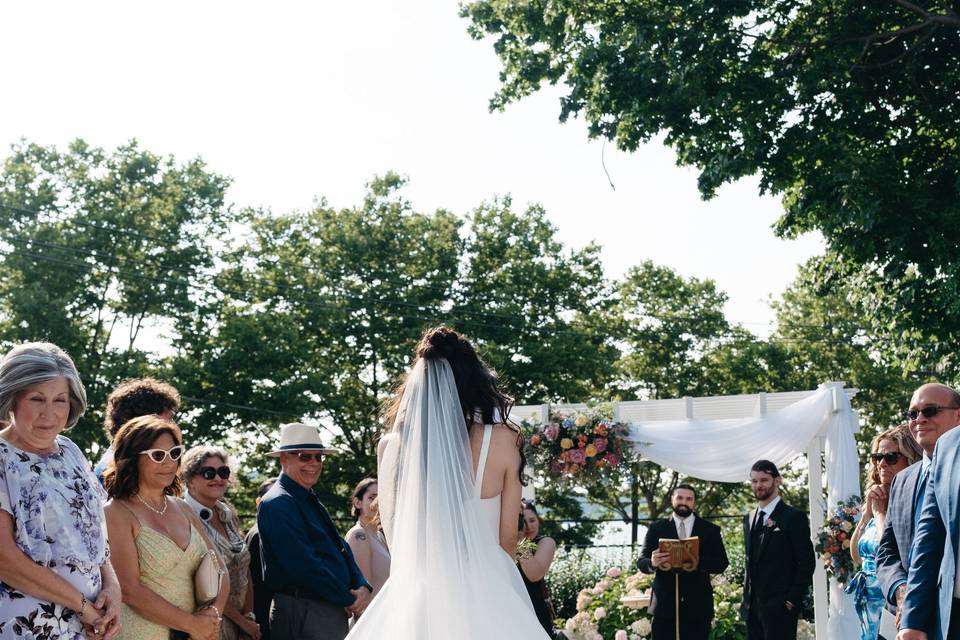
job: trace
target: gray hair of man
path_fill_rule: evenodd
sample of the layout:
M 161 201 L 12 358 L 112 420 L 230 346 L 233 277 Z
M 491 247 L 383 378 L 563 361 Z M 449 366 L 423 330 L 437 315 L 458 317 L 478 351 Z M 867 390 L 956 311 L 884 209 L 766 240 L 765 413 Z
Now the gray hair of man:
M 65 429 L 73 427 L 85 412 L 87 407 L 87 396 L 74 362 L 66 352 L 54 344 L 45 342 L 34 342 L 17 345 L 0 360 L 0 422 L 8 421 L 18 397 L 30 387 L 63 376 L 68 381 L 70 409 Z
M 190 448 L 183 456 L 180 471 L 181 478 L 185 483 L 199 474 L 201 468 L 208 459 L 218 457 L 231 469 L 231 475 L 227 482 L 228 486 L 234 484 L 237 480 L 237 469 L 236 462 L 224 448 L 210 444 L 201 444 Z

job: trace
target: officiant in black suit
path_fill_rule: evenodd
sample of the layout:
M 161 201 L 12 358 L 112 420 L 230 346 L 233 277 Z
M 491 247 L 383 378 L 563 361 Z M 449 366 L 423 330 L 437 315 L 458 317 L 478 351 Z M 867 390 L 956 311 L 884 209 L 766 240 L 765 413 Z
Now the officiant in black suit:
M 744 534 L 746 551 L 744 593 L 741 614 L 747 622 L 749 640 L 795 640 L 801 605 L 812 583 L 815 560 L 808 519 L 805 513 L 786 504 L 779 496 L 781 478 L 775 463 L 761 459 L 753 465 L 750 475 L 752 489 L 759 506 L 744 517 Z
M 672 516 L 652 523 L 647 531 L 638 563 L 639 571 L 656 574 L 652 585 L 653 599 L 648 610 L 653 614 L 652 640 L 676 640 L 676 576 L 679 576 L 679 612 L 681 640 L 707 640 L 714 615 L 713 590 L 709 575 L 722 573 L 729 565 L 719 526 L 695 516 L 696 490 L 688 484 L 679 484 L 671 494 Z M 664 570 L 670 554 L 659 552 L 659 539 L 681 539 L 689 537 L 699 537 L 699 564 L 693 572 L 678 569 Z

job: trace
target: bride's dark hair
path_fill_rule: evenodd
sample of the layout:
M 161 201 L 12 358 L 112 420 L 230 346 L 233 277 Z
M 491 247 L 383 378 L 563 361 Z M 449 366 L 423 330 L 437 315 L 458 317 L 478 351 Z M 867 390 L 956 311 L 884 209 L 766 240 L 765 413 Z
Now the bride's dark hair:
M 431 360 L 446 359 L 452 370 L 466 427 L 475 422 L 489 424 L 506 422 L 514 400 L 500 390 L 501 384 L 496 372 L 482 360 L 469 340 L 463 335 L 448 327 L 438 326 L 426 331 L 416 346 L 415 357 Z M 397 388 L 388 406 L 385 417 L 387 429 L 393 429 L 406 381 L 404 380 Z

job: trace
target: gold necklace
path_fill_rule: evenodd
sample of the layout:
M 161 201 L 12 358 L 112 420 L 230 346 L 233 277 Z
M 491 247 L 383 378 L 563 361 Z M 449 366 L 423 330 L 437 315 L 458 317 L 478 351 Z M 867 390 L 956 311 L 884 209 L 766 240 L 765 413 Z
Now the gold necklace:
M 142 498 L 138 492 L 135 496 L 143 505 L 156 514 L 162 517 L 167 509 L 168 503 L 164 494 L 163 501 L 163 506 L 159 509 L 155 508 Z

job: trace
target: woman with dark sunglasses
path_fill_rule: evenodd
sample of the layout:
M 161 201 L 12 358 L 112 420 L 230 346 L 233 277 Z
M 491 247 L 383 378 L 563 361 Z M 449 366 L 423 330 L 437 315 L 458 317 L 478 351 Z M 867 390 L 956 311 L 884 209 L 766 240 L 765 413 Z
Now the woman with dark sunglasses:
M 194 576 L 206 553 L 216 551 L 205 534 L 205 526 L 184 501 L 178 498 L 183 488 L 179 470 L 184 453 L 181 432 L 175 423 L 153 415 L 133 418 L 122 426 L 114 440 L 114 457 L 104 472 L 104 485 L 111 500 L 105 507 L 111 554 L 122 589 L 121 637 L 139 640 L 167 640 L 188 635 L 195 640 L 217 640 L 229 589 L 226 572 L 221 577 L 220 591 L 213 604 L 196 610 Z
M 861 518 L 850 536 L 850 551 L 854 562 L 861 567 L 848 584 L 846 590 L 854 595 L 855 606 L 861 623 L 860 640 L 877 640 L 880 620 L 885 598 L 876 576 L 876 556 L 886 517 L 890 487 L 896 475 L 921 458 L 922 452 L 906 423 L 879 433 L 872 441 L 867 470 L 868 480 Z
M 234 480 L 232 461 L 225 449 L 211 445 L 197 445 L 185 453 L 181 467 L 181 477 L 187 489 L 186 501 L 204 524 L 208 538 L 212 541 L 222 562 L 226 566 L 230 581 L 230 594 L 226 602 L 219 636 L 220 640 L 260 640 L 261 631 L 253 612 L 253 597 L 250 572 L 250 553 L 234 509 L 224 500 L 225 493 Z

